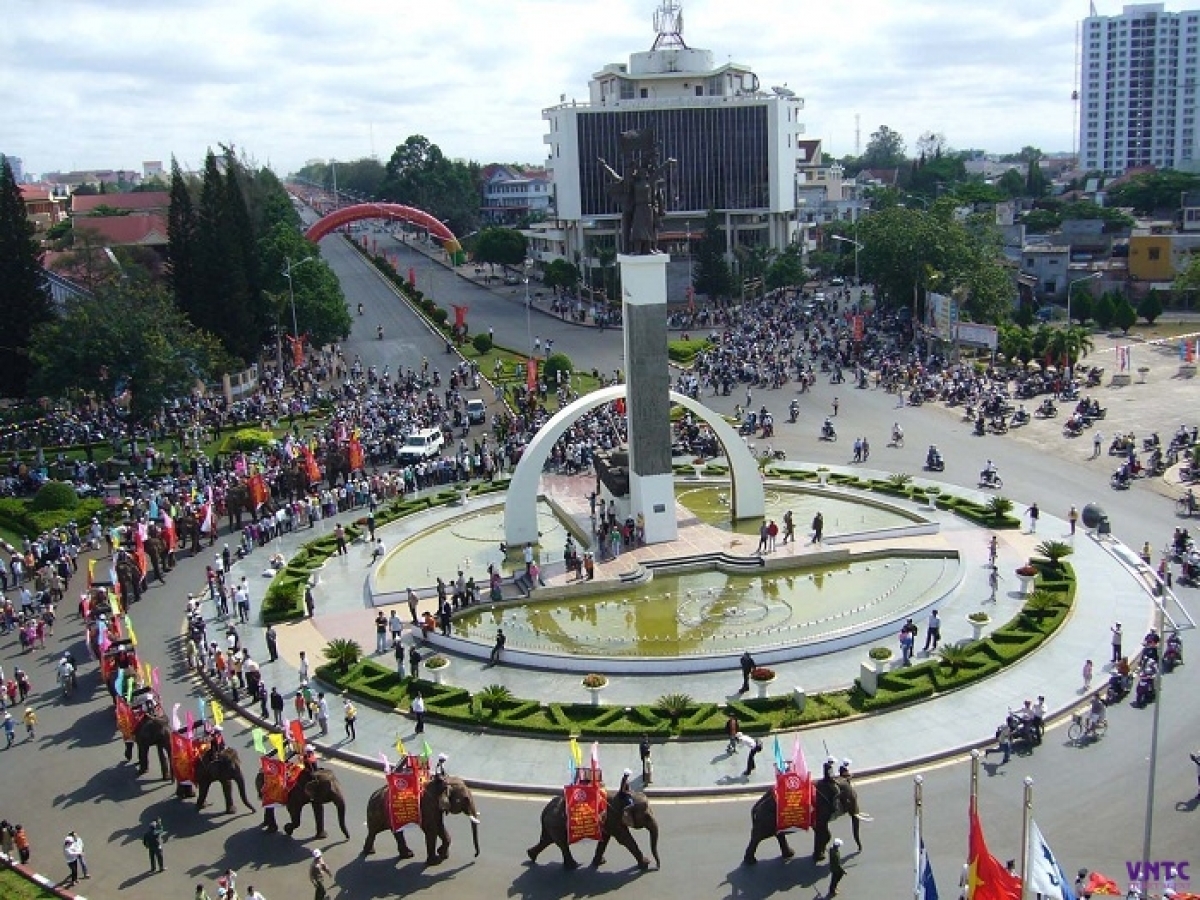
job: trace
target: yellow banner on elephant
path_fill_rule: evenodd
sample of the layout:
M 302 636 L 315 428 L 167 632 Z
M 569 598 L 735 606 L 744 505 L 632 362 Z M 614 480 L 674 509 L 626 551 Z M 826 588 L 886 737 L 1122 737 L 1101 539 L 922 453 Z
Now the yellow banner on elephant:
M 286 759 L 285 742 L 283 735 L 276 733 L 272 733 L 268 735 L 268 739 L 272 746 L 275 750 L 278 757 L 281 761 Z
M 211 701 L 212 718 L 215 726 L 219 728 L 222 724 L 224 719 L 224 714 L 220 702 L 215 699 Z

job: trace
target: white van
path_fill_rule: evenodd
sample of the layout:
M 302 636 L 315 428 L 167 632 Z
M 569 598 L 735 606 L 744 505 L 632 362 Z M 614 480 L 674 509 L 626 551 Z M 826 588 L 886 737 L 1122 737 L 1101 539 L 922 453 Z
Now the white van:
M 419 430 L 408 436 L 398 454 L 400 461 L 406 463 L 413 463 L 434 458 L 439 454 L 443 446 L 443 436 L 440 429 L 428 428 Z

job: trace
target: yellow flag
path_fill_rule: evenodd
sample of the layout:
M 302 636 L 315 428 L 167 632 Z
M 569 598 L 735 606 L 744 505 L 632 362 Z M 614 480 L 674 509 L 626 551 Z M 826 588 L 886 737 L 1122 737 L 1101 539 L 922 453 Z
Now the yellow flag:
M 212 700 L 210 706 L 211 704 L 212 715 L 215 726 L 221 726 L 224 718 L 223 710 L 218 700 Z
M 399 756 L 403 757 L 407 756 L 407 751 L 405 746 L 401 737 L 398 735 L 395 743 L 395 748 Z
M 285 743 L 283 735 L 276 733 L 269 733 L 268 738 L 272 746 L 275 750 L 280 760 L 286 761 Z
M 577 741 L 575 738 L 571 738 L 569 744 L 571 757 L 577 767 L 582 766 L 582 753 Z
M 149 662 L 145 662 L 143 666 L 143 686 L 150 686 L 152 682 L 152 667 Z

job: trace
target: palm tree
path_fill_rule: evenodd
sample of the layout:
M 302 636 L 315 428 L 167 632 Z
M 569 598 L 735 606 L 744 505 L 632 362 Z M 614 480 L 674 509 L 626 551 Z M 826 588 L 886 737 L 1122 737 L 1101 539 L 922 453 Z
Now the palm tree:
M 485 687 L 475 696 L 480 702 L 482 708 L 488 710 L 493 716 L 497 714 L 500 706 L 506 702 L 512 700 L 513 696 L 510 690 L 507 686 L 496 683 Z
M 335 664 L 340 674 L 345 675 L 351 666 L 355 664 L 362 656 L 362 649 L 360 644 L 352 639 L 336 638 L 329 641 L 322 652 L 325 658 Z
M 1045 352 L 1054 360 L 1072 366 L 1076 364 L 1078 360 L 1085 356 L 1095 347 L 1088 329 L 1077 326 L 1068 326 L 1055 329 L 1048 337 Z

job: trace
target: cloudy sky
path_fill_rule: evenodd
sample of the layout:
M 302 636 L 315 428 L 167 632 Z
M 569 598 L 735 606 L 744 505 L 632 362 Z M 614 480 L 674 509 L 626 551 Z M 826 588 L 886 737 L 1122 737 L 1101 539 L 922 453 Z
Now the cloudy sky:
M 0 152 L 23 158 L 27 172 L 96 168 L 140 168 L 141 161 L 179 159 L 186 167 L 198 165 L 207 146 L 230 142 L 284 174 L 317 157 L 351 159 L 375 153 L 384 161 L 408 134 L 423 133 L 451 156 L 488 161 L 543 161 L 541 110 L 565 97 L 585 98 L 589 77 L 606 63 L 627 61 L 629 53 L 650 49 L 655 0 L 338 0 L 3 0 L 4 27 L 0 29 Z M 1071 150 L 1075 24 L 1089 12 L 1086 0 L 1002 0 L 987 5 L 953 0 L 843 0 L 836 2 L 683 0 L 685 39 L 690 46 L 711 49 L 718 64 L 729 59 L 752 66 L 765 86 L 786 84 L 806 100 L 806 131 L 838 156 L 855 151 L 855 114 L 860 116 L 862 145 L 881 123 L 901 132 L 911 149 L 923 131 L 943 132 L 952 147 L 1007 152 L 1030 143 L 1048 151 Z M 1119 13 L 1116 0 L 1097 0 L 1101 14 Z

